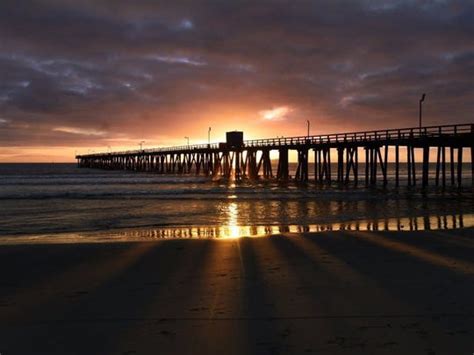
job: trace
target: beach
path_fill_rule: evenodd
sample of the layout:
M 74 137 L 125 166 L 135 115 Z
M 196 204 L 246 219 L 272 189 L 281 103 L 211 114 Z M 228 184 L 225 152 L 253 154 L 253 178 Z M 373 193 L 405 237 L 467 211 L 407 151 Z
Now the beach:
M 307 354 L 470 354 L 474 348 L 474 291 L 473 228 L 410 232 L 348 231 L 309 233 L 292 233 L 256 238 L 174 240 L 108 243 L 26 244 L 3 245 L 0 249 L 1 294 L 0 303 L 0 353 L 5 354 L 157 354 Z

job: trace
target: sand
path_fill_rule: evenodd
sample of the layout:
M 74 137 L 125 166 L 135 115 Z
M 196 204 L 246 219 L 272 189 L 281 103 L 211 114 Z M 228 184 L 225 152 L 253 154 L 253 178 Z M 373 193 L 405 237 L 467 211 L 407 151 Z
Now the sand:
M 471 354 L 474 350 L 474 237 L 473 228 L 449 231 L 401 232 L 336 232 L 222 240 L 175 240 L 135 243 L 36 245 L 12 245 L 0 247 L 0 351 L 1 355 L 20 354 L 323 354 Z

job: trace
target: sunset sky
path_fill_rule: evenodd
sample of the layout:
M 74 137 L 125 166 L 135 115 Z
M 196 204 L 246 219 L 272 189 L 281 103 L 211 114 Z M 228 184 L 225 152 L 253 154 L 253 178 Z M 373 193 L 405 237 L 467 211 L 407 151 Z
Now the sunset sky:
M 0 0 L 0 162 L 48 161 L 73 161 L 75 152 L 118 150 L 137 148 L 140 141 L 145 141 L 145 147 L 180 145 L 185 143 L 184 136 L 189 136 L 191 143 L 206 143 L 208 127 L 212 126 L 211 141 L 223 140 L 227 130 L 243 130 L 246 138 L 306 135 L 306 120 L 311 120 L 311 134 L 416 126 L 418 122 L 418 101 L 422 93 L 427 93 L 424 109 L 425 125 L 474 122 L 474 1 L 415 0 L 307 1 L 222 1 L 82 0 Z

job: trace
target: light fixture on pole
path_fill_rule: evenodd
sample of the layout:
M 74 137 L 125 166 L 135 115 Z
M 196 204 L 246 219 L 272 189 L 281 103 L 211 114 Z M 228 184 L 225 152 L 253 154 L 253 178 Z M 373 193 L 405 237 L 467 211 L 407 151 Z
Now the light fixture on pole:
M 210 139 L 211 127 L 209 127 L 208 130 L 208 143 L 210 146 Z
M 310 134 L 310 122 L 311 121 L 307 120 L 307 135 L 309 138 Z
M 189 148 L 189 137 L 186 136 L 184 137 L 187 141 L 187 145 Z
M 420 100 L 419 101 L 419 126 L 421 129 L 422 125 L 422 103 L 424 102 L 426 95 L 427 94 L 423 93 Z
M 140 146 L 140 150 L 143 150 L 143 143 L 144 145 L 145 141 L 140 141 L 139 146 Z

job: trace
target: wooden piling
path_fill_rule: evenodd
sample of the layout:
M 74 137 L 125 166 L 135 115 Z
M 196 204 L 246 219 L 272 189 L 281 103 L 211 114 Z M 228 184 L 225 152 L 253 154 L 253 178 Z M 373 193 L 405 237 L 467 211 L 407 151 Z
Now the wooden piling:
M 449 147 L 450 151 L 450 169 L 451 185 L 454 186 L 455 184 L 455 171 L 454 154 L 454 147 L 451 146 Z
M 463 148 L 459 146 L 458 150 L 457 169 L 457 173 L 458 187 L 461 187 L 462 183 L 462 170 L 463 152 Z M 472 162 L 471 163 L 472 165 Z
M 280 148 L 279 151 L 279 157 L 277 173 L 277 179 L 281 181 L 287 181 L 289 177 L 289 166 L 288 159 L 289 161 L 288 154 L 289 156 L 287 148 Z
M 397 143 L 395 146 L 395 184 L 397 188 L 399 185 L 399 146 Z
M 423 158 L 422 177 L 422 186 L 424 187 L 428 186 L 429 174 L 429 146 L 427 145 L 426 144 L 423 148 Z
M 442 183 L 443 189 L 446 185 L 446 155 L 445 148 L 443 145 L 441 153 L 441 157 L 442 163 L 441 161 L 442 177 Z

